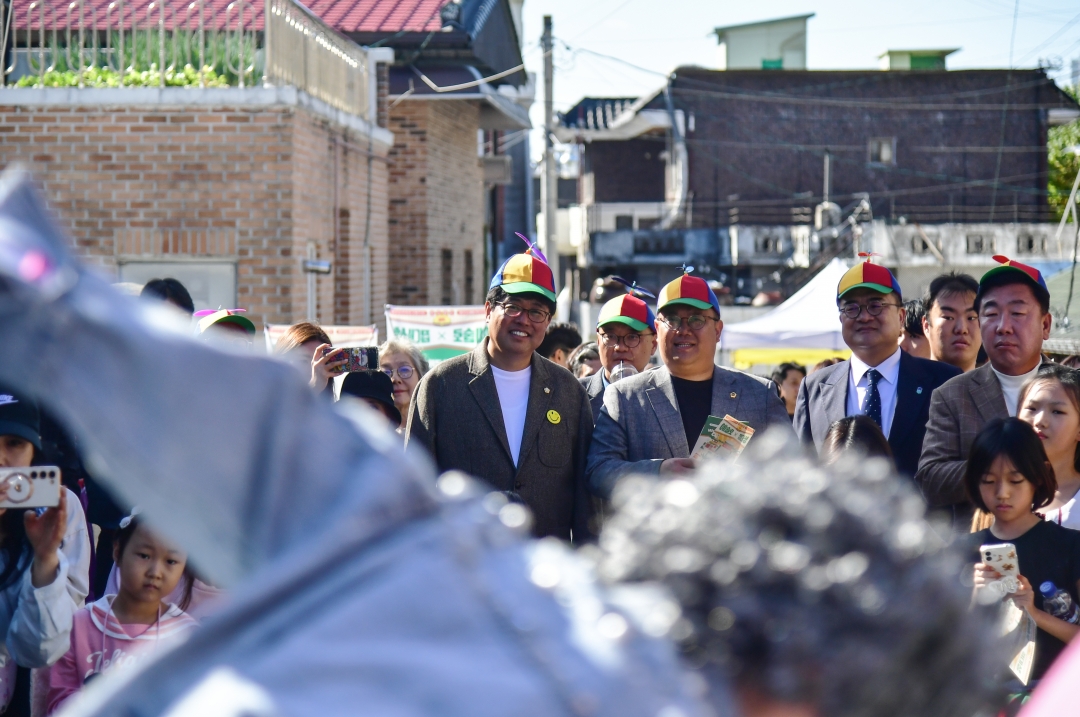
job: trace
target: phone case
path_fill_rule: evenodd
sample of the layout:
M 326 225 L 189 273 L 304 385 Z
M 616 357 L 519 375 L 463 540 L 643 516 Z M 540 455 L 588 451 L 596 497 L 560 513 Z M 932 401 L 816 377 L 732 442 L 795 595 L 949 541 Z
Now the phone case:
M 355 372 L 364 370 L 375 369 L 378 367 L 378 352 L 376 348 L 372 347 L 351 347 L 343 349 L 348 359 L 344 368 L 346 372 Z
M 1020 588 L 1018 579 L 1020 575 L 1018 561 L 1014 544 L 1009 543 L 984 545 L 979 548 L 982 562 L 992 567 L 1003 577 L 989 584 L 988 588 L 1000 594 L 1014 593 Z

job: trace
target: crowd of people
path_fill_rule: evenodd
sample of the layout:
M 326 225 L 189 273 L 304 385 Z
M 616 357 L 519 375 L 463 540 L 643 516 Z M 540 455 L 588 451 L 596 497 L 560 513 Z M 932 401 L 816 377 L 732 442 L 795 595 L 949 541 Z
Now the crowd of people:
M 459 470 L 483 481 L 507 503 L 527 506 L 531 533 L 596 550 L 598 571 L 612 579 L 668 582 L 690 620 L 677 636 L 687 656 L 720 669 L 741 653 L 753 680 L 738 697 L 746 714 L 771 701 L 808 701 L 821 711 L 832 703 L 820 694 L 822 675 L 851 683 L 861 646 L 843 657 L 852 674 L 841 676 L 837 664 L 812 665 L 830 639 L 855 644 L 885 619 L 931 650 L 932 631 L 913 628 L 908 611 L 876 608 L 871 585 L 821 609 L 797 596 L 857 583 L 869 560 L 893 561 L 869 512 L 851 509 L 854 496 L 900 504 L 915 494 L 947 521 L 930 522 L 915 551 L 895 563 L 894 584 L 915 580 L 913 564 L 956 537 L 968 564 L 948 579 L 973 585 L 969 613 L 1012 604 L 1036 625 L 1033 668 L 1014 686 L 1005 663 L 990 665 L 1013 696 L 1013 714 L 1080 629 L 1080 624 L 1048 606 L 1047 582 L 1080 603 L 1080 512 L 1074 509 L 1080 482 L 1080 372 L 1042 354 L 1052 323 L 1047 286 L 1039 270 L 1004 258 L 978 281 L 960 273 L 935 278 L 924 297 L 905 302 L 895 275 L 868 259 L 853 266 L 837 285 L 837 306 L 850 358 L 806 368 L 785 362 L 767 379 L 715 364 L 723 326 L 720 303 L 709 283 L 687 270 L 654 295 L 633 283 L 602 305 L 589 343 L 573 325 L 553 323 L 557 294 L 553 273 L 542 256 L 532 251 L 510 257 L 494 275 L 486 297 L 487 337 L 472 351 L 432 367 L 417 346 L 396 338 L 378 346 L 378 368 L 346 372 L 347 353 L 313 322 L 290 326 L 272 351 L 303 374 L 312 391 L 330 401 L 348 396 L 364 402 L 409 451 L 422 453 L 442 473 Z M 7 621 L 6 660 L 0 666 L 0 697 L 11 714 L 51 714 L 95 675 L 142 660 L 214 613 L 222 592 L 196 574 L 182 548 L 157 535 L 132 506 L 118 506 L 78 462 L 78 445 L 18 388 L 0 389 L 0 468 L 69 464 L 60 506 L 40 511 L 6 511 L 0 519 L 0 625 Z M 833 469 L 826 511 L 851 511 L 848 523 L 821 522 L 811 512 L 759 514 L 768 499 L 751 499 L 755 464 L 787 476 L 763 491 L 803 492 L 806 475 L 824 465 Z M 186 289 L 172 278 L 148 282 L 142 293 L 192 315 L 200 338 L 251 345 L 258 329 L 239 309 L 197 312 Z M 691 455 L 710 417 L 730 416 L 754 429 L 753 450 L 738 470 L 707 467 Z M 790 623 L 822 618 L 821 634 L 800 634 L 794 654 L 771 654 L 763 610 Z M 1020 573 L 1015 591 L 984 598 L 1003 576 L 982 558 L 981 547 L 995 542 L 1014 545 Z M 903 488 L 869 488 L 854 478 L 870 458 L 900 475 Z M 762 451 L 785 436 L 802 443 L 810 457 L 791 455 L 784 471 Z M 799 541 L 819 531 L 836 531 L 826 555 L 812 558 Z M 958 604 L 943 601 L 933 629 L 948 630 Z M 761 550 L 768 552 L 771 579 L 747 572 Z M 916 670 L 928 683 L 944 680 L 930 661 Z M 652 515 L 674 510 L 663 525 L 641 518 L 650 500 Z M 673 499 L 670 486 L 693 492 L 694 500 Z M 828 562 L 816 579 L 806 566 L 820 558 Z M 953 710 L 979 700 L 950 698 Z

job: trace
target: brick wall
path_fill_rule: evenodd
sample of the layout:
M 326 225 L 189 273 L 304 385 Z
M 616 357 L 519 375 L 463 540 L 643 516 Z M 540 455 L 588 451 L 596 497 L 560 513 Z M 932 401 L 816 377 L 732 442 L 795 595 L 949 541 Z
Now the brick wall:
M 386 299 L 386 164 L 380 157 L 368 164 L 366 140 L 306 109 L 292 106 L 222 109 L 173 106 L 110 107 L 98 106 L 0 106 L 0 167 L 19 161 L 28 165 L 41 183 L 51 206 L 85 261 L 115 276 L 121 254 L 144 253 L 148 240 L 163 260 L 192 256 L 236 261 L 237 302 L 256 323 L 292 323 L 307 318 L 307 283 L 300 266 L 310 240 L 321 257 L 335 261 L 334 275 L 319 278 L 319 320 L 324 323 L 364 323 L 363 250 L 368 185 L 372 188 L 369 240 L 372 266 L 371 318 L 381 324 L 381 308 Z
M 484 261 L 483 230 L 483 176 L 477 155 L 478 108 L 473 102 L 436 100 L 405 100 L 389 110 L 388 125 L 396 139 L 389 155 L 389 261 L 393 280 L 388 290 L 390 303 L 414 305 L 441 304 L 447 296 L 455 304 L 480 304 L 489 277 L 482 276 Z M 472 253 L 472 282 L 466 275 L 466 251 Z M 447 264 L 443 259 L 446 249 L 452 260 Z M 471 297 L 466 291 L 467 284 L 473 287 Z M 450 275 L 445 277 L 444 266 L 450 267 Z M 443 289 L 448 278 L 449 292 Z

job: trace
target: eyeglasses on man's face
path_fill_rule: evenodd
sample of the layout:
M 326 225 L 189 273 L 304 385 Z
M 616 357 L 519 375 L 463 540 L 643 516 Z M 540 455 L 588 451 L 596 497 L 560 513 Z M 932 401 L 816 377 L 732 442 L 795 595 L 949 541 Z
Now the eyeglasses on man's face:
M 410 379 L 415 373 L 414 369 L 411 366 L 406 365 L 396 368 L 383 368 L 382 372 L 392 379 L 393 379 L 395 372 L 399 378 L 406 381 Z
M 636 348 L 641 342 L 643 338 L 641 334 L 634 332 L 621 336 L 604 332 L 599 334 L 602 343 L 609 348 L 615 348 L 621 344 L 628 349 Z
M 551 313 L 541 309 L 527 309 L 519 305 L 511 303 L 501 303 L 496 305 L 501 307 L 505 315 L 510 318 L 515 318 L 519 317 L 524 313 L 528 316 L 529 320 L 534 323 L 544 323 L 551 317 Z
M 700 314 L 694 314 L 685 317 L 675 316 L 661 316 L 657 319 L 673 331 L 679 331 L 685 326 L 695 332 L 702 330 L 710 320 L 717 321 L 717 318 Z
M 886 307 L 900 307 L 900 304 L 891 303 L 876 299 L 872 299 L 863 304 L 855 302 L 849 302 L 840 307 L 840 314 L 851 320 L 857 320 L 864 310 L 869 316 L 874 317 L 878 316 L 884 311 Z

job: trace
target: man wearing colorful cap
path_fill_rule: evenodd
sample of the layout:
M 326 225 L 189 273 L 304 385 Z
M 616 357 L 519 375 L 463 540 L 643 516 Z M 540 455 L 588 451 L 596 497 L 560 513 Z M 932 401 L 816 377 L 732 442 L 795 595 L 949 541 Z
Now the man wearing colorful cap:
M 1050 295 L 1039 270 L 1001 256 L 994 256 L 999 265 L 989 270 L 980 280 L 974 306 L 978 314 L 983 347 L 989 359 L 983 366 L 951 380 L 933 394 L 925 443 L 916 479 L 931 507 L 951 509 L 955 527 L 962 528 L 969 521 L 972 510 L 966 496 L 963 479 L 968 452 L 978 433 L 991 419 L 1018 415 L 1017 403 L 1021 386 L 1037 373 L 1042 360 L 1042 344 L 1049 337 L 1052 321 L 1049 309 Z
M 656 351 L 655 315 L 644 299 L 628 293 L 610 300 L 601 307 L 597 323 L 597 343 L 602 369 L 591 376 L 579 379 L 589 398 L 594 422 L 598 419 L 603 403 L 604 390 L 612 383 L 612 372 L 622 363 L 624 367 L 632 367 L 635 374 L 643 372 Z
M 838 285 L 837 302 L 844 341 L 853 353 L 850 359 L 811 373 L 802 384 L 797 401 L 793 424 L 801 440 L 821 451 L 830 427 L 835 422 L 848 416 L 866 415 L 876 423 L 889 443 L 898 472 L 913 477 L 917 469 L 928 417 L 931 393 L 939 386 L 960 372 L 953 366 L 916 357 L 902 350 L 898 343 L 903 330 L 906 315 L 899 283 L 888 269 L 868 260 L 856 264 L 843 275 Z
M 722 326 L 717 298 L 704 279 L 685 273 L 661 289 L 657 305 L 657 340 L 664 367 L 638 374 L 612 384 L 605 390 L 602 409 L 596 423 L 588 464 L 589 484 L 594 494 L 607 499 L 618 479 L 631 474 L 650 474 L 668 478 L 692 470 L 696 463 L 689 456 L 709 416 L 729 415 L 762 432 L 774 425 L 791 431 L 789 418 L 773 382 L 713 364 Z
M 556 290 L 550 266 L 531 252 L 512 256 L 500 268 L 492 280 L 486 300 L 488 335 L 474 351 L 441 363 L 421 379 L 411 404 L 405 443 L 425 446 L 441 471 L 456 469 L 487 480 L 493 487 L 530 506 L 534 519 L 533 534 L 580 542 L 588 538 L 591 504 L 584 478 L 585 459 L 592 432 L 592 417 L 586 393 L 571 373 L 536 354 L 556 306 Z

